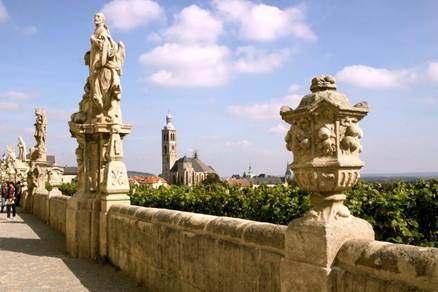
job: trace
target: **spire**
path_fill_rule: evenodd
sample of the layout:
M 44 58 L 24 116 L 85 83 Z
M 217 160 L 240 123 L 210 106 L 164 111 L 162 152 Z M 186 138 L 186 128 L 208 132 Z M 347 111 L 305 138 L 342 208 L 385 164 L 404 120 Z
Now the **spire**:
M 165 129 L 172 130 L 174 130 L 175 129 L 172 123 L 172 116 L 169 110 L 166 116 L 166 122 Z
M 248 170 L 246 174 L 248 177 L 252 178 L 254 176 L 253 173 L 252 168 L 250 163 L 248 169 Z

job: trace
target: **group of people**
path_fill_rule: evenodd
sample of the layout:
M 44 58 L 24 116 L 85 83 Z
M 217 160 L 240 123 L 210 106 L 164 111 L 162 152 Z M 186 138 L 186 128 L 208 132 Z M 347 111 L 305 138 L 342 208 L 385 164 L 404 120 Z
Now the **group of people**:
M 16 217 L 16 206 L 20 206 L 20 202 L 22 191 L 21 181 L 15 183 L 11 181 L 2 181 L 1 184 L 1 196 L 0 200 L 1 206 L 1 213 L 3 213 L 6 207 L 7 220 L 10 220 Z M 10 217 L 12 212 L 12 218 Z

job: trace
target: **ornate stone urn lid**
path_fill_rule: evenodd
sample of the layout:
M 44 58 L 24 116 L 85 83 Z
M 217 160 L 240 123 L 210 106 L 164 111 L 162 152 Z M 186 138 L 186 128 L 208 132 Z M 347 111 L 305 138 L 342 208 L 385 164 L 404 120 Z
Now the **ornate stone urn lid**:
M 325 220 L 332 216 L 349 216 L 348 210 L 341 204 L 345 197 L 342 192 L 355 184 L 360 177 L 359 170 L 364 166 L 359 156 L 362 150 L 361 140 L 363 133 L 357 124 L 368 112 L 368 106 L 366 102 L 361 102 L 352 107 L 346 95 L 337 91 L 334 76 L 321 76 L 313 78 L 310 89 L 311 93 L 303 97 L 299 105 L 295 110 L 288 106 L 283 106 L 280 110 L 281 118 L 292 126 L 285 137 L 286 149 L 293 152 L 293 161 L 291 168 L 294 173 L 294 178 L 300 187 L 311 192 L 311 204 L 314 211 Z M 333 204 L 338 206 L 334 209 L 325 209 Z
M 357 103 L 352 107 L 346 95 L 336 90 L 336 82 L 334 77 L 329 75 L 327 76 L 321 76 L 313 78 L 310 88 L 311 93 L 303 97 L 297 108 L 294 110 L 288 106 L 284 106 L 280 109 L 280 113 L 283 120 L 289 123 L 293 121 L 295 115 L 306 112 L 312 112 L 317 108 L 319 108 L 320 103 L 325 102 L 337 108 L 339 113 L 347 114 L 348 113 L 361 118 L 368 113 L 368 104 L 364 102 Z

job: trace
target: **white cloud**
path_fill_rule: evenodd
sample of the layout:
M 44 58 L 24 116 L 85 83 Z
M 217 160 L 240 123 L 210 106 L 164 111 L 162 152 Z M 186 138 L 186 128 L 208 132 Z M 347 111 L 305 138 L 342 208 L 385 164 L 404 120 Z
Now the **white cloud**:
M 111 27 L 121 30 L 126 31 L 136 28 L 140 26 L 145 26 L 151 23 L 151 22 L 165 18 L 164 12 L 161 6 L 157 2 L 150 0 L 114 0 L 104 5 L 102 11 Z
M 213 4 L 220 14 L 230 21 L 238 24 L 239 28 L 238 31 L 240 36 L 245 39 L 257 41 L 273 41 L 285 36 L 292 35 L 297 38 L 308 40 L 316 40 L 316 35 L 305 21 L 304 14 L 304 10 L 302 6 L 293 6 L 285 9 L 281 9 L 275 6 L 267 5 L 262 3 L 258 4 L 245 0 L 213 0 Z
M 140 56 L 140 62 L 146 66 L 151 66 L 158 69 L 153 74 L 149 76 L 149 80 L 154 83 L 163 86 L 184 86 L 188 87 L 199 86 L 217 86 L 226 83 L 229 76 L 229 68 L 227 60 L 229 56 L 229 51 L 227 47 L 214 44 L 206 45 L 189 45 L 173 43 L 166 43 Z
M 286 133 L 289 129 L 286 125 L 282 124 L 277 124 L 277 125 L 270 128 L 269 128 L 268 132 L 283 135 L 287 134 Z
M 282 65 L 287 59 L 289 55 L 289 50 L 285 49 L 272 52 L 267 52 L 256 48 L 252 46 L 246 46 L 237 48 L 236 55 L 237 59 L 234 61 L 234 68 L 236 72 L 241 73 L 268 73 L 273 71 Z
M 212 12 L 195 5 L 189 5 L 175 15 L 173 23 L 160 34 L 155 33 L 149 36 L 150 41 L 158 43 L 163 39 L 164 42 L 140 56 L 140 62 L 148 71 L 148 81 L 160 86 L 199 87 L 209 87 L 225 85 L 231 77 L 237 74 L 253 74 L 270 73 L 285 63 L 290 55 L 290 49 L 264 50 L 251 46 L 242 46 L 233 51 L 226 46 L 218 43 L 219 38 L 223 32 L 223 24 L 220 18 Z M 238 1 L 237 4 L 257 6 L 245 1 Z
M 20 107 L 21 106 L 17 103 L 13 102 L 0 102 L 0 110 L 18 110 Z
M 154 33 L 150 33 L 147 37 L 147 41 L 152 43 L 154 44 L 158 44 L 162 42 L 162 38 L 158 33 L 152 32 Z
M 252 145 L 253 144 L 249 141 L 244 139 L 243 140 L 227 141 L 225 142 L 225 146 L 231 148 L 246 148 Z
M 8 21 L 9 19 L 9 15 L 7 10 L 2 1 L 0 0 L 0 23 L 3 23 Z
M 196 5 L 192 5 L 184 8 L 180 13 L 175 16 L 175 23 L 164 32 L 167 39 L 173 42 L 192 43 L 215 43 L 223 30 L 222 21 L 213 16 L 208 10 L 202 9 Z
M 438 62 L 432 62 L 428 64 L 427 73 L 427 77 L 430 81 L 437 82 L 438 82 Z
M 244 118 L 256 120 L 273 119 L 280 119 L 280 108 L 285 105 L 289 106 L 294 107 L 298 104 L 302 97 L 298 95 L 287 95 L 286 97 L 273 99 L 265 103 L 259 103 L 248 105 L 233 105 L 229 106 L 227 112 L 231 115 Z
M 382 68 L 376 68 L 364 65 L 353 65 L 351 66 L 347 66 L 337 73 L 336 74 L 337 80 L 354 86 L 373 89 L 385 89 L 401 87 L 409 85 L 418 79 L 417 73 L 412 70 L 407 69 L 393 70 Z
M 26 100 L 34 98 L 37 95 L 33 93 L 27 93 L 19 91 L 11 90 L 10 90 L 2 93 L 0 93 L 0 98 L 10 99 L 15 100 Z

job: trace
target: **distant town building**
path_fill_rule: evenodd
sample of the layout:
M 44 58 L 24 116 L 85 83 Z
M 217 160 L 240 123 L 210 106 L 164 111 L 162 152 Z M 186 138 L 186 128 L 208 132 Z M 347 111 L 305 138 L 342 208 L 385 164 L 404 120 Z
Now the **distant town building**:
M 251 178 L 255 176 L 252 170 L 252 168 L 250 164 L 247 171 L 243 173 L 243 177 L 246 178 Z
M 250 181 L 253 187 L 257 187 L 261 185 L 265 185 L 270 187 L 283 184 L 284 182 L 284 177 L 279 176 L 275 176 L 263 174 L 260 174 L 260 175 L 250 178 Z
M 210 166 L 207 165 L 199 159 L 197 153 L 195 152 L 193 157 L 189 157 L 185 156 L 177 160 L 173 166 L 170 171 L 171 177 L 171 183 L 176 184 L 182 184 L 191 186 L 200 184 L 204 180 L 206 179 L 209 174 L 216 174 L 215 170 Z
M 166 124 L 162 130 L 162 177 L 172 184 L 182 184 L 191 186 L 200 184 L 204 180 L 206 179 L 209 174 L 217 175 L 214 169 L 200 160 L 196 151 L 192 157 L 185 156 L 177 160 L 176 139 L 176 130 L 172 123 L 172 117 L 169 112 L 166 116 Z
M 170 170 L 174 165 L 177 159 L 176 138 L 176 130 L 172 123 L 172 117 L 170 113 L 166 114 L 166 123 L 162 130 L 162 171 L 161 176 L 169 182 L 171 182 L 171 177 Z
M 139 186 L 140 185 L 147 185 L 151 187 L 152 188 L 157 189 L 162 186 L 166 187 L 170 186 L 164 178 L 152 175 L 153 176 L 145 176 L 147 177 L 139 176 L 135 176 L 129 177 L 130 184 L 135 186 L 135 185 Z
M 77 167 L 65 166 L 62 178 L 62 183 L 71 183 L 76 181 L 77 179 Z
M 247 171 L 243 172 L 242 176 L 235 174 L 226 180 L 227 183 L 232 186 L 245 187 L 257 187 L 261 185 L 265 185 L 271 187 L 276 185 L 280 185 L 285 183 L 285 177 L 279 176 L 275 176 L 263 174 L 255 175 L 252 170 L 252 166 L 249 166 Z
M 225 181 L 229 184 L 228 185 L 232 186 L 245 188 L 247 187 L 251 187 L 251 183 L 249 179 L 245 178 L 235 177 L 233 176 L 229 178 Z
M 75 166 L 64 166 L 63 169 L 64 170 L 62 178 L 62 182 L 65 183 L 69 183 L 76 182 L 77 178 L 77 167 Z M 131 181 L 137 181 L 143 180 L 148 177 L 152 177 L 156 175 L 150 173 L 137 171 L 127 171 L 128 177 Z M 133 178 L 133 180 L 130 179 Z
M 291 168 L 292 164 L 293 163 L 287 163 L 287 165 L 285 173 L 284 182 L 287 183 L 291 182 L 293 179 L 293 173 Z

